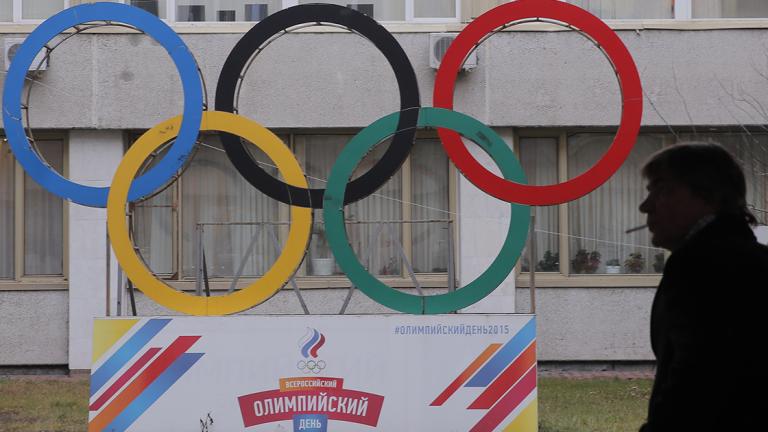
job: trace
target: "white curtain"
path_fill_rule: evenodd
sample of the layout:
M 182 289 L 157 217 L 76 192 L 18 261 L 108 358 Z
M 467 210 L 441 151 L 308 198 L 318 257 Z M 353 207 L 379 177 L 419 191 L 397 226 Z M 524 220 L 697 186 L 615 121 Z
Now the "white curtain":
M 414 0 L 414 17 L 419 18 L 452 18 L 456 16 L 456 0 Z
M 253 252 L 246 261 L 242 276 L 255 276 L 263 274 L 271 267 L 282 247 L 276 222 L 280 219 L 280 208 L 276 201 L 268 197 L 249 184 L 235 169 L 222 150 L 218 136 L 206 136 L 204 142 L 215 148 L 202 147 L 182 177 L 182 242 L 183 276 L 194 277 L 197 266 L 197 240 L 195 228 L 198 223 L 227 223 L 232 225 L 204 225 L 204 243 L 208 277 L 232 277 L 238 269 L 253 238 L 259 233 Z M 258 152 L 254 152 L 262 168 L 276 176 L 276 169 L 271 167 L 272 162 Z M 271 238 L 270 229 L 278 238 L 277 249 Z M 266 224 L 240 225 L 231 223 L 258 223 Z
M 446 154 L 438 140 L 430 139 L 418 139 L 411 153 L 411 173 L 412 183 L 411 216 L 413 220 L 435 220 L 452 219 L 449 209 L 449 197 L 448 162 Z M 446 273 L 448 264 L 448 244 L 449 228 L 446 223 L 438 222 L 412 223 L 412 263 L 415 273 Z
M 175 183 L 168 188 L 153 197 L 135 205 L 134 222 L 134 242 L 139 249 L 139 253 L 153 273 L 160 275 L 170 275 L 175 273 L 173 254 L 173 234 L 175 230 L 173 206 L 176 200 L 174 199 L 177 189 L 177 184 Z
M 370 273 L 380 275 L 401 275 L 402 261 L 399 255 L 397 243 L 402 243 L 402 233 L 401 224 L 361 224 L 347 223 L 347 230 L 349 241 L 361 262 L 366 266 L 368 254 L 371 254 Z M 303 154 L 305 159 L 305 171 L 313 188 L 325 188 L 328 175 L 341 150 L 352 137 L 347 135 L 298 135 L 295 139 L 297 154 Z M 350 222 L 395 221 L 402 219 L 402 177 L 399 170 L 391 179 L 372 195 L 345 207 L 344 211 L 345 219 Z M 308 256 L 310 263 L 313 258 L 328 258 L 332 257 L 326 242 L 322 221 L 322 211 L 316 210 L 314 214 L 315 220 L 314 232 L 310 246 Z M 378 160 L 389 144 L 385 142 L 379 145 L 364 158 L 353 175 L 353 179 L 365 172 Z M 371 235 L 377 231 L 380 225 L 383 230 L 377 241 L 371 243 Z M 313 274 L 314 270 L 310 264 L 308 273 Z M 334 273 L 341 273 L 337 266 Z
M 520 142 L 520 161 L 530 185 L 546 185 L 558 183 L 557 166 L 557 138 L 547 137 L 521 137 Z M 532 209 L 535 213 L 535 223 L 536 255 L 535 260 L 537 272 L 558 272 L 559 252 L 559 225 L 558 206 L 537 206 Z M 530 252 L 527 245 L 520 256 L 522 271 L 530 271 Z
M 632 152 L 617 172 L 605 183 L 590 194 L 569 203 L 570 248 L 571 273 L 590 273 L 574 262 L 580 249 L 590 256 L 595 250 L 601 256 L 594 273 L 605 273 L 605 266 L 617 260 L 622 272 L 633 272 L 633 263 L 639 263 L 636 269 L 643 273 L 651 273 L 660 271 L 658 264 L 654 267 L 655 263 L 664 256 L 661 249 L 651 247 L 649 233 L 646 229 L 625 235 L 625 230 L 645 223 L 645 216 L 637 209 L 646 196 L 646 186 L 641 174 L 641 168 L 650 155 L 662 147 L 663 135 L 644 134 L 639 137 Z M 583 133 L 568 136 L 568 175 L 572 178 L 586 171 L 605 153 L 613 139 L 614 134 Z
M 569 0 L 566 1 L 582 8 L 603 19 L 670 19 L 674 17 L 673 6 L 675 1 L 671 0 Z
M 24 187 L 24 275 L 63 275 L 63 205 L 62 200 L 44 189 L 25 174 Z M 63 145 L 61 141 L 36 141 L 38 150 L 43 158 L 52 167 L 61 173 L 63 168 Z M 107 229 L 103 226 L 94 229 Z
M 14 171 L 15 163 L 10 149 L 6 143 L 0 151 L 0 279 L 9 279 L 14 277 L 14 199 Z

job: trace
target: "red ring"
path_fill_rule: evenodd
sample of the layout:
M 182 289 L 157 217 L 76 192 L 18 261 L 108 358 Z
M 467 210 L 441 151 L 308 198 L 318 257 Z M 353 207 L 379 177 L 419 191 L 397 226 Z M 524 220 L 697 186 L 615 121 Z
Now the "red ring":
M 488 33 L 511 22 L 538 17 L 554 20 L 571 25 L 596 41 L 612 64 L 618 77 L 622 98 L 621 122 L 612 145 L 595 165 L 577 177 L 561 183 L 550 185 L 525 185 L 506 180 L 492 173 L 475 160 L 456 133 L 446 129 L 437 129 L 442 144 L 450 159 L 473 184 L 488 194 L 505 201 L 531 205 L 553 205 L 573 200 L 585 195 L 598 187 L 610 178 L 626 159 L 633 147 L 638 134 L 642 116 L 642 91 L 639 75 L 632 57 L 618 36 L 600 19 L 580 8 L 564 2 L 555 0 L 520 0 L 503 4 L 483 14 L 467 25 L 448 48 L 436 76 L 433 98 L 434 107 L 453 109 L 453 95 L 457 73 L 465 57 Z

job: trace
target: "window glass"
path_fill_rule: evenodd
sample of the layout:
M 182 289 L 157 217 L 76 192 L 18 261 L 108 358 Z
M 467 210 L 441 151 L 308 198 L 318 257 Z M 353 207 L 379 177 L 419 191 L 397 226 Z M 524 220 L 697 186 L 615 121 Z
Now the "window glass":
M 22 19 L 26 19 L 43 20 L 64 9 L 65 5 L 65 0 L 24 0 L 22 3 Z
M 412 184 L 411 217 L 413 221 L 430 221 L 412 224 L 412 265 L 415 273 L 447 273 L 449 246 L 448 248 L 449 233 L 456 230 L 456 226 L 449 227 L 446 222 L 430 222 L 434 220 L 443 220 L 452 219 L 449 209 L 449 201 L 448 160 L 446 154 L 438 140 L 430 139 L 419 139 L 411 152 L 411 174 Z
M 282 6 L 282 0 L 176 0 L 176 21 L 183 22 L 208 21 L 258 21 L 275 12 L 279 11 Z
M 569 224 L 570 270 L 571 274 L 640 273 L 660 273 L 663 267 L 664 251 L 651 246 L 649 230 L 645 229 L 625 234 L 627 229 L 645 224 L 645 216 L 637 209 L 647 194 L 640 169 L 651 154 L 662 148 L 663 135 L 644 134 L 639 136 L 632 152 L 617 172 L 605 183 L 593 192 L 568 204 Z M 609 147 L 613 139 L 614 134 L 590 133 L 581 133 L 568 136 L 568 174 L 571 179 L 589 169 Z
M 25 174 L 24 183 L 24 275 L 63 275 L 63 204 L 61 199 L 46 190 Z M 39 140 L 35 142 L 41 155 L 58 173 L 63 171 L 63 146 L 61 141 L 47 140 Z
M 377 20 L 382 21 L 405 21 L 405 0 L 333 0 L 331 1 L 325 1 L 322 3 L 330 3 L 354 8 L 370 16 L 372 11 L 372 17 Z M 319 3 L 315 0 L 300 0 L 298 4 Z
M 692 14 L 693 18 L 764 18 L 768 17 L 768 3 L 764 0 L 696 0 L 692 2 Z
M 14 277 L 14 185 L 14 159 L 11 151 L 7 143 L 3 143 L 2 147 L 0 147 L 0 279 L 9 279 Z
M 670 19 L 674 17 L 674 13 L 673 8 L 674 4 L 674 0 L 569 0 L 565 1 L 576 5 L 603 19 Z
M 129 0 L 129 4 L 147 11 L 163 19 L 167 18 L 167 13 L 166 9 L 167 5 L 167 1 L 163 0 Z
M 529 184 L 540 185 L 556 184 L 558 180 L 557 147 L 558 139 L 553 137 L 521 137 L 520 142 L 520 161 L 526 175 Z M 559 242 L 559 219 L 558 206 L 534 206 L 533 210 L 535 215 L 535 235 L 536 247 L 535 268 L 536 272 L 559 272 L 559 261 L 560 257 Z M 527 245 L 521 255 L 521 271 L 530 271 L 530 251 Z
M 204 138 L 206 146 L 200 148 L 181 179 L 182 224 L 181 239 L 184 277 L 196 277 L 198 242 L 196 226 L 203 223 L 203 239 L 208 277 L 232 277 L 241 269 L 241 276 L 255 276 L 264 274 L 273 264 L 283 244 L 280 240 L 280 205 L 253 187 L 235 170 L 223 151 L 218 136 L 209 135 Z M 253 152 L 263 168 L 275 176 L 277 171 L 266 156 Z
M 414 0 L 414 18 L 456 18 L 456 0 Z
M 345 206 L 344 213 L 349 241 L 361 262 L 367 267 L 372 274 L 381 275 L 401 275 L 402 262 L 400 255 L 400 248 L 402 244 L 402 223 L 381 223 L 388 221 L 402 221 L 402 177 L 399 171 L 374 194 L 355 203 Z M 352 137 L 347 135 L 298 135 L 295 139 L 297 154 L 304 154 L 305 172 L 312 188 L 325 188 L 327 177 L 342 148 Z M 314 223 L 312 239 L 309 246 L 307 275 L 341 274 L 340 268 L 331 265 L 332 255 L 328 246 L 322 222 L 322 210 L 316 210 L 314 214 Z M 388 146 L 388 141 L 379 145 L 364 158 L 353 175 L 353 179 L 366 171 L 377 161 Z
M 12 4 L 12 0 L 0 0 L 0 22 L 8 22 L 13 21 Z
M 733 133 L 718 133 L 714 134 L 679 135 L 679 141 L 684 142 L 688 141 L 707 142 L 713 142 L 721 145 L 729 151 L 735 158 L 744 172 L 747 188 L 747 204 L 757 210 L 752 212 L 761 224 L 768 224 L 768 214 L 764 212 L 768 207 L 768 149 L 768 135 L 763 134 Z

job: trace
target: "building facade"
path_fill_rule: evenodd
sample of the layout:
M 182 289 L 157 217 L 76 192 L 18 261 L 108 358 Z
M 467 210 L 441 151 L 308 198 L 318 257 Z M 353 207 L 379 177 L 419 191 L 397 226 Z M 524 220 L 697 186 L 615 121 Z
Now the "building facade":
M 512 275 L 494 294 L 464 312 L 529 312 L 532 269 L 535 274 L 540 360 L 602 362 L 651 361 L 647 324 L 650 304 L 666 254 L 650 245 L 647 231 L 624 232 L 645 222 L 637 209 L 646 191 L 638 170 L 651 152 L 682 141 L 718 141 L 734 153 L 747 172 L 750 202 L 759 220 L 766 224 L 768 155 L 768 6 L 759 1 L 571 0 L 599 16 L 616 31 L 635 59 L 645 91 L 642 129 L 632 154 L 611 180 L 587 196 L 567 204 L 535 208 L 534 255 L 526 248 Z M 118 291 L 120 273 L 112 255 L 108 260 L 105 211 L 68 203 L 49 194 L 27 176 L 4 143 L 0 152 L 0 366 L 65 365 L 72 369 L 89 368 L 92 317 L 132 313 L 126 290 Z M 503 29 L 477 49 L 477 66 L 458 75 L 454 107 L 492 127 L 517 154 L 531 184 L 552 184 L 578 175 L 594 164 L 611 143 L 621 116 L 620 90 L 612 66 L 589 38 L 554 23 L 534 22 Z M 178 74 L 164 49 L 150 38 L 129 28 L 99 27 L 72 36 L 52 51 L 46 69 L 29 73 L 29 126 L 39 153 L 62 175 L 84 184 L 108 186 L 125 150 L 148 128 L 182 112 L 183 96 Z M 351 243 L 370 271 L 389 284 L 411 292 L 438 293 L 473 280 L 495 258 L 509 223 L 509 206 L 490 197 L 465 180 L 450 163 L 433 130 L 419 130 L 414 150 L 399 172 L 378 192 L 345 209 Z M 386 60 L 368 41 L 345 30 L 326 26 L 305 28 L 280 36 L 258 55 L 244 76 L 237 111 L 271 129 L 291 147 L 314 187 L 322 187 L 341 148 L 362 128 L 399 108 L 397 83 Z M 286 234 L 287 208 L 250 187 L 227 161 L 216 133 L 203 133 L 193 159 L 178 180 L 152 198 L 135 205 L 133 216 L 135 244 L 151 270 L 177 289 L 196 291 L 201 270 L 200 250 L 204 248 L 210 288 L 218 295 L 261 275 L 274 262 Z M 305 1 L 127 0 L 161 17 L 181 36 L 198 62 L 212 110 L 218 75 L 231 49 L 257 19 Z M 501 1 L 341 1 L 379 20 L 401 44 L 416 71 L 422 106 L 431 106 L 435 74 L 430 34 L 460 32 L 469 21 Z M 294 280 L 311 313 L 338 313 L 347 298 L 349 282 L 332 262 L 321 224 L 316 222 L 308 254 Z M 76 2 L 6 1 L 0 7 L 0 37 L 8 41 L 24 38 L 43 19 Z M 303 313 L 291 284 L 270 300 L 246 313 Z M 353 295 L 345 313 L 391 313 L 358 292 Z M 171 314 L 136 292 L 136 308 L 139 315 Z M 386 141 L 364 159 L 359 172 L 372 165 L 387 145 Z M 253 154 L 267 171 L 274 169 L 265 155 Z M 473 146 L 472 152 L 489 167 L 494 163 Z

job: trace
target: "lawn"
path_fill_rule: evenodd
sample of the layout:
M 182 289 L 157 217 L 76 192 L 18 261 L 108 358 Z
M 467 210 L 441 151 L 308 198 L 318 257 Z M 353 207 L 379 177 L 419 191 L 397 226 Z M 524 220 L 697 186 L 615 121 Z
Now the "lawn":
M 539 400 L 540 432 L 614 432 L 637 431 L 644 418 L 652 380 L 541 378 L 539 382 Z M 87 412 L 88 386 L 87 378 L 0 378 L 0 430 L 4 432 L 64 432 L 85 430 Z

